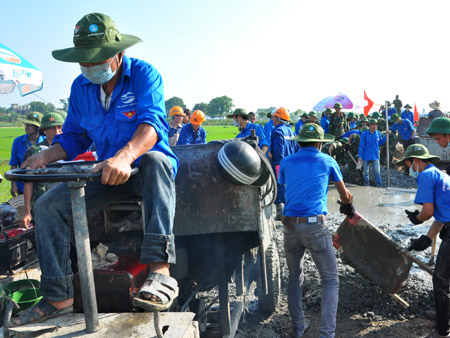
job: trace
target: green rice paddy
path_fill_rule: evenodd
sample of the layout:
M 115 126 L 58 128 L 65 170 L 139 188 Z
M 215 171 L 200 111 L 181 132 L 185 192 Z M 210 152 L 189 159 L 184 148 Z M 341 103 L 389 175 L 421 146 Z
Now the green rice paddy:
M 10 166 L 8 165 L 11 153 L 11 149 L 13 141 L 16 137 L 24 134 L 24 127 L 10 127 L 6 128 L 0 127 L 0 172 L 3 177 L 4 173 L 9 170 Z M 238 133 L 238 129 L 233 126 L 204 126 L 207 133 L 207 142 L 214 140 L 234 138 Z M 10 182 L 4 179 L 0 186 L 0 202 L 5 202 L 12 198 L 10 194 Z

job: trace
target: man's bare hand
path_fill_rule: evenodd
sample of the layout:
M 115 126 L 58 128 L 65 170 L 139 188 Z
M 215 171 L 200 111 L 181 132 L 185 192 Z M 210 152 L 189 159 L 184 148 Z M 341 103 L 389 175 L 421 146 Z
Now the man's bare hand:
M 102 184 L 115 185 L 119 185 L 124 183 L 128 180 L 131 175 L 131 167 L 129 163 L 122 159 L 113 157 L 109 159 L 99 163 L 95 165 L 92 171 L 93 173 L 97 172 L 102 171 L 101 180 Z
M 23 216 L 23 217 L 20 221 L 19 225 L 23 228 L 30 229 L 31 227 L 29 225 L 31 221 L 32 217 L 31 214 L 28 213 Z
M 11 187 L 10 192 L 12 197 L 15 197 L 19 195 L 18 190 L 18 188 L 15 182 L 12 181 L 11 183 Z
M 30 169 L 43 168 L 48 164 L 44 156 L 43 157 L 43 152 L 40 152 L 40 153 L 33 155 L 29 157 L 21 164 L 21 168 L 26 169 Z

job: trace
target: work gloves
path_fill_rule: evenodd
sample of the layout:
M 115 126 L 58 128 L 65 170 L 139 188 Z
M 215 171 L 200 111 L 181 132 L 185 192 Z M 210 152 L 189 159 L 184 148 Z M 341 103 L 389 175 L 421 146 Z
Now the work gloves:
M 420 213 L 418 210 L 416 210 L 413 212 L 410 211 L 405 209 L 405 213 L 406 213 L 408 218 L 412 223 L 416 225 L 421 224 L 424 222 L 418 220 L 417 217 Z
M 408 248 L 409 251 L 414 250 L 418 251 L 422 251 L 426 249 L 431 245 L 432 241 L 428 236 L 424 235 L 423 235 L 418 238 L 414 239 L 411 239 L 410 244 Z
M 355 214 L 355 209 L 352 203 L 346 204 L 339 203 L 340 205 L 340 210 L 339 208 L 340 213 L 344 214 L 350 218 L 353 218 Z

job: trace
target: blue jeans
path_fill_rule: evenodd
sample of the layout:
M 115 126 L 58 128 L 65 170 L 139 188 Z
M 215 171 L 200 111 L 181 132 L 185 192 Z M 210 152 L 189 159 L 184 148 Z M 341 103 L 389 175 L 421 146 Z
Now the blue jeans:
M 291 230 L 285 227 L 284 234 L 284 245 L 286 258 L 289 271 L 288 292 L 288 306 L 294 330 L 304 327 L 304 313 L 302 307 L 302 288 L 304 280 L 303 266 L 305 249 L 308 249 L 320 274 L 323 287 L 321 301 L 321 318 L 319 323 L 320 337 L 335 337 L 336 318 L 338 302 L 339 282 L 336 260 L 330 233 L 324 223 L 321 222 L 317 223 L 300 223 L 295 225 L 295 229 Z
M 87 182 L 85 188 L 86 210 L 102 210 L 104 206 L 123 198 L 140 196 L 143 200 L 145 213 L 144 220 L 143 239 L 141 253 L 141 263 L 162 262 L 175 263 L 175 247 L 173 231 L 173 221 L 175 209 L 175 188 L 172 165 L 168 157 L 156 150 L 143 155 L 140 161 L 140 172 L 133 176 L 124 184 L 116 186 L 103 185 L 100 181 Z M 36 235 L 37 249 L 41 271 L 41 293 L 45 299 L 55 301 L 62 301 L 73 297 L 72 273 L 70 256 L 70 246 L 71 234 L 69 222 L 72 216 L 70 191 L 65 183 L 61 183 L 41 196 L 35 204 Z
M 382 181 L 380 171 L 380 161 L 378 160 L 366 160 L 368 161 L 363 161 L 363 171 L 364 185 L 367 186 L 369 185 L 369 165 L 371 162 L 376 181 L 377 187 L 381 187 L 382 185 Z

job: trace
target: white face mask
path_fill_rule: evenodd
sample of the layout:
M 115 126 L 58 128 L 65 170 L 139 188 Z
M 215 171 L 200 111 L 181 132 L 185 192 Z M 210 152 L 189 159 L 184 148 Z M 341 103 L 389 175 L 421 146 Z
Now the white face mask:
M 418 171 L 414 170 L 414 160 L 409 169 L 409 172 L 410 176 L 411 176 L 417 179 L 418 176 L 420 172 L 417 170 Z
M 112 71 L 111 67 L 112 59 L 110 62 L 93 66 L 87 67 L 79 65 L 83 76 L 93 83 L 101 85 L 106 83 L 112 79 L 116 73 L 116 71 Z
M 240 127 L 240 123 L 235 119 L 233 121 L 234 126 L 236 127 Z
M 409 112 L 410 110 L 410 108 L 405 108 L 405 111 Z

